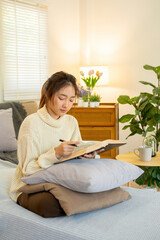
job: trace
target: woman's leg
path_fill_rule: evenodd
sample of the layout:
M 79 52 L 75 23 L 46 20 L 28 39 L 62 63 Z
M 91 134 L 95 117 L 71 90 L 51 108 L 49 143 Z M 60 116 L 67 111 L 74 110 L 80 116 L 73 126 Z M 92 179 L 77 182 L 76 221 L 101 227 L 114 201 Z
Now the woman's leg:
M 45 218 L 62 216 L 66 215 L 62 208 L 61 207 L 58 200 L 49 192 L 40 192 L 36 193 L 30 194 L 23 193 L 18 197 L 17 202 L 19 205 L 41 216 Z

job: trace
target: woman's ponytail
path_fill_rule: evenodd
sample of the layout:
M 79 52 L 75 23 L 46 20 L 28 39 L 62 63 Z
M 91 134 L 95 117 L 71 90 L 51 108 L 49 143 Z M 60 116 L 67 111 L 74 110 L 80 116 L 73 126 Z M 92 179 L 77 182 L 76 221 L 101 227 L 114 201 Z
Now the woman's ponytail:
M 39 105 L 39 109 L 43 107 L 46 103 L 46 95 L 45 97 L 46 93 L 46 87 L 48 80 L 43 84 L 41 91 L 41 96 Z

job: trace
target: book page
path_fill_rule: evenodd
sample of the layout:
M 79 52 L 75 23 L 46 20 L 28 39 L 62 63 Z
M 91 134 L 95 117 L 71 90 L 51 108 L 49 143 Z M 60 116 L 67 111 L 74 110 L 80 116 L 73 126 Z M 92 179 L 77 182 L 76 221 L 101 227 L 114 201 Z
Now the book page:
M 126 144 L 126 143 L 119 140 L 112 140 L 108 139 L 110 140 L 98 141 L 88 141 L 82 142 L 77 148 L 76 146 L 73 152 L 70 156 L 64 158 L 63 157 L 61 161 L 57 162 L 58 163 L 66 161 L 72 159 L 76 158 L 85 154 L 87 154 L 100 149 L 104 148 L 104 150 L 103 152 L 107 151 L 120 146 Z
M 78 145 L 74 150 L 73 153 L 81 150 L 93 145 L 99 142 L 100 141 L 83 141 L 79 144 Z

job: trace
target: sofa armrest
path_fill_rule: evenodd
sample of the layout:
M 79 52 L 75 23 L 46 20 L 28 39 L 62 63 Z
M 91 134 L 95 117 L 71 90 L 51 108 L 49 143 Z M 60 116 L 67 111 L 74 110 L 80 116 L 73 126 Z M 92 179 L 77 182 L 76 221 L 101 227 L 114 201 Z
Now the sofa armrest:
M 33 113 L 37 112 L 38 108 L 38 106 L 36 102 L 35 101 L 31 101 L 29 102 L 21 102 L 21 103 L 26 111 L 27 113 L 27 115 L 29 115 Z

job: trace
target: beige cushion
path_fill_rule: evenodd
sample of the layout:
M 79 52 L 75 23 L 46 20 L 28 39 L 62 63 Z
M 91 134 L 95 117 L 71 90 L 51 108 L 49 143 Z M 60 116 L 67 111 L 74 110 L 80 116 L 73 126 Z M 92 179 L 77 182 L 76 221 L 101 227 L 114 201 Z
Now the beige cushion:
M 73 215 L 74 214 L 86 212 L 103 208 L 108 207 L 123 201 L 130 199 L 131 197 L 129 193 L 119 187 L 114 189 L 102 192 L 94 193 L 81 193 L 70 190 L 62 186 L 51 183 L 40 183 L 42 184 L 32 185 L 26 185 L 20 188 L 19 190 L 20 192 L 31 193 L 43 191 L 50 191 L 59 202 L 60 204 L 67 216 Z
M 21 103 L 25 109 L 27 113 L 27 115 L 29 115 L 33 113 L 37 112 L 38 108 L 38 106 L 36 102 L 35 101 L 31 101 L 29 102 L 21 102 Z

